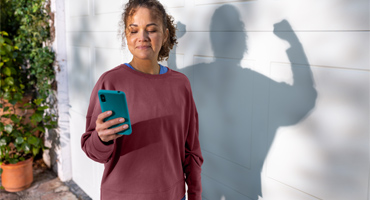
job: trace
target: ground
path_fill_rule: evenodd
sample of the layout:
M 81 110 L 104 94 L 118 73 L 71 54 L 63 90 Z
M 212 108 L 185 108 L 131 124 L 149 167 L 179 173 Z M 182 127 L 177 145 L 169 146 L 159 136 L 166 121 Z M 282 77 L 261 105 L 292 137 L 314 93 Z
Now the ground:
M 31 186 L 27 189 L 23 191 L 12 193 L 8 192 L 3 189 L 0 189 L 0 200 L 21 200 L 25 199 L 30 200 L 91 200 L 73 181 L 63 182 L 59 179 L 55 173 L 46 166 L 42 159 L 34 160 L 33 166 L 33 170 L 34 180 Z M 0 180 L 1 182 L 1 175 Z

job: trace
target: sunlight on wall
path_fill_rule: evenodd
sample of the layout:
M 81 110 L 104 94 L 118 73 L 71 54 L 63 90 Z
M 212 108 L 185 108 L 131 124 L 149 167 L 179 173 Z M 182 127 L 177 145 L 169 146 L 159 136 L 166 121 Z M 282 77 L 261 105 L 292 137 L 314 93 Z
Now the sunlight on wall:
M 368 198 L 369 182 L 369 85 L 370 62 L 368 58 L 370 38 L 369 33 L 369 0 L 350 1 L 342 0 L 310 1 L 281 0 L 277 1 L 209 0 L 196 1 L 174 0 L 161 0 L 167 10 L 174 18 L 178 26 L 178 44 L 171 52 L 169 60 L 161 63 L 187 75 L 191 83 L 200 119 L 200 139 L 205 160 L 202 170 L 203 198 L 207 200 L 219 199 L 223 200 L 238 199 L 257 200 L 302 200 L 333 199 L 340 200 Z M 89 168 L 92 162 L 86 158 L 79 147 L 89 95 L 96 80 L 103 72 L 121 63 L 130 61 L 132 57 L 126 48 L 122 48 L 116 36 L 120 10 L 119 5 L 128 1 L 81 0 L 77 1 L 67 0 L 67 23 L 69 80 L 70 84 L 72 160 L 74 180 L 94 199 L 99 199 L 102 164 L 96 164 Z

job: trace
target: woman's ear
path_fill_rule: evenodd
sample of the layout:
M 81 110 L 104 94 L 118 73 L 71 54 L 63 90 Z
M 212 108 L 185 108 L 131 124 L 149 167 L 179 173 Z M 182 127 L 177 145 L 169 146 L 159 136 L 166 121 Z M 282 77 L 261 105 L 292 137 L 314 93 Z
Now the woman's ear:
M 167 27 L 164 34 L 165 34 L 164 40 L 162 46 L 166 43 L 169 37 L 169 31 Z

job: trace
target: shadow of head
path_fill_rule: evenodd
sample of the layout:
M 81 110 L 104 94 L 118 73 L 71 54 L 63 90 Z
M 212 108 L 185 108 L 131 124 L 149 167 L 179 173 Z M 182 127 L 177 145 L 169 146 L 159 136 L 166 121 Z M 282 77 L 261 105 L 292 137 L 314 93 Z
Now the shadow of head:
M 242 59 L 245 52 L 247 52 L 247 46 L 246 42 L 247 36 L 245 29 L 245 25 L 241 19 L 239 11 L 234 6 L 230 5 L 224 5 L 216 9 L 212 17 L 210 28 L 210 35 L 212 46 L 213 51 L 215 57 L 222 57 L 231 58 Z

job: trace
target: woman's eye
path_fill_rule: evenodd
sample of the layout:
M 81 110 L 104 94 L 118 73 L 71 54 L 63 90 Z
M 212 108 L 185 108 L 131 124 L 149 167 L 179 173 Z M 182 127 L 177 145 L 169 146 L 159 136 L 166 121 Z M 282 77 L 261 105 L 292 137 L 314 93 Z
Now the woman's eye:
M 129 33 L 133 34 L 138 32 L 137 31 L 132 31 Z
M 156 30 L 150 30 L 147 32 L 152 33 L 156 32 Z

